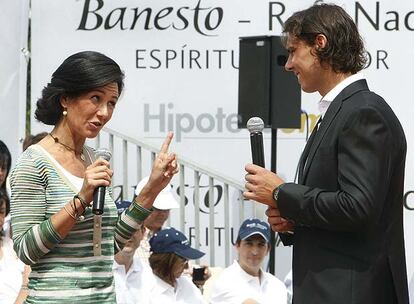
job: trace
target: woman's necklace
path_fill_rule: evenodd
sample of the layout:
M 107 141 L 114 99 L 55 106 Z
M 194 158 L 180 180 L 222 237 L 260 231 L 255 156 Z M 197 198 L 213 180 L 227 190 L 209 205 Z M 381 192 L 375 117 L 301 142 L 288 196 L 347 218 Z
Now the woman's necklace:
M 78 151 L 71 147 L 59 141 L 59 139 L 51 134 L 50 132 L 49 135 L 53 138 L 54 142 L 61 145 L 66 148 L 66 149 L 75 153 L 75 155 L 80 155 L 80 159 L 83 161 L 85 161 L 85 157 L 83 151 L 83 147 L 81 151 Z

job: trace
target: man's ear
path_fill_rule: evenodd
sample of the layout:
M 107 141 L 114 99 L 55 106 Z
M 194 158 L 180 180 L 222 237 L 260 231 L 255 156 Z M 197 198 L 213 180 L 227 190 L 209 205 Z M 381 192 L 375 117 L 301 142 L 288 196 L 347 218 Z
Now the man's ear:
M 241 243 L 237 242 L 234 244 L 234 248 L 238 251 L 236 252 L 239 252 L 240 244 Z
M 327 38 L 324 34 L 318 34 L 315 39 L 315 46 L 317 50 L 322 49 L 326 47 L 328 43 Z

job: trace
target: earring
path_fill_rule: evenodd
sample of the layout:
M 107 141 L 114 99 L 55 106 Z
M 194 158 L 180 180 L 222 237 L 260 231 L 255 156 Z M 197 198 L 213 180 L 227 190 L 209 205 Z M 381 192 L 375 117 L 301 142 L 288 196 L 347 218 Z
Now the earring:
M 64 117 L 65 116 L 67 115 L 67 111 L 65 108 L 62 113 Z

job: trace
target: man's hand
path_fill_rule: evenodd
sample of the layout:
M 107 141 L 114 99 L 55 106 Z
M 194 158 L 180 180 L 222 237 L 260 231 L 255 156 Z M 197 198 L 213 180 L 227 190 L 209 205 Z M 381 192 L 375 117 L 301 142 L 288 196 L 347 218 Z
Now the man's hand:
M 249 164 L 244 168 L 247 172 L 246 177 L 245 175 L 246 182 L 245 186 L 246 190 L 243 194 L 246 199 L 253 200 L 266 205 L 270 207 L 277 207 L 277 203 L 273 198 L 273 190 L 278 186 L 284 183 L 284 182 L 279 176 L 272 172 L 266 169 L 256 165 Z
M 274 232 L 278 232 L 285 233 L 290 231 L 291 233 L 294 229 L 294 226 L 292 222 L 285 219 L 281 217 L 281 215 L 279 209 L 274 207 L 268 207 L 268 208 L 265 213 L 268 218 L 268 222 Z

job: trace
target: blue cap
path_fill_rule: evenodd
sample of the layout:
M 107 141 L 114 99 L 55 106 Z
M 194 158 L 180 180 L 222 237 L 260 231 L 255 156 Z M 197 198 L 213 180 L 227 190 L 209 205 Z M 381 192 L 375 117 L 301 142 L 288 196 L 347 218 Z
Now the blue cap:
M 252 219 L 246 219 L 242 224 L 240 227 L 239 231 L 238 236 L 241 240 L 244 240 L 248 238 L 253 235 L 259 234 L 260 235 L 268 242 L 270 241 L 270 233 L 271 235 L 270 227 L 267 223 L 258 219 L 254 219 L 250 218 Z
M 115 203 L 117 208 L 118 214 L 119 215 L 130 206 L 132 202 L 128 201 L 116 201 Z
M 149 241 L 151 248 L 151 252 L 156 253 L 174 253 L 183 258 L 188 260 L 197 259 L 201 258 L 204 254 L 204 253 L 189 246 L 189 242 L 185 235 L 179 231 L 173 228 L 165 228 L 154 234 L 152 238 Z

